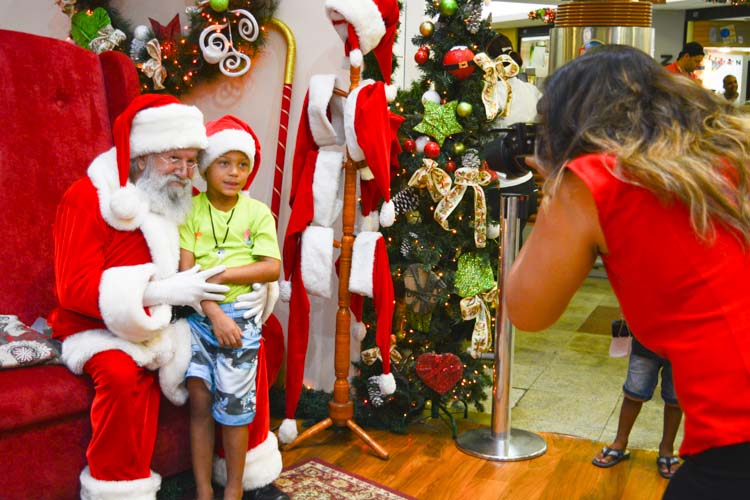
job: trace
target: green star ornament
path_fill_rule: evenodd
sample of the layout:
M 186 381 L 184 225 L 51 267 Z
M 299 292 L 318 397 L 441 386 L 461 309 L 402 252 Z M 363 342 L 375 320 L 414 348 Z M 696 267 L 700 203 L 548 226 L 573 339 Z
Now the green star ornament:
M 423 119 L 418 125 L 414 127 L 414 130 L 428 135 L 434 138 L 442 148 L 444 140 L 451 135 L 463 131 L 463 127 L 456 121 L 456 113 L 457 101 L 452 101 L 442 105 L 426 100 L 424 103 L 425 111 Z

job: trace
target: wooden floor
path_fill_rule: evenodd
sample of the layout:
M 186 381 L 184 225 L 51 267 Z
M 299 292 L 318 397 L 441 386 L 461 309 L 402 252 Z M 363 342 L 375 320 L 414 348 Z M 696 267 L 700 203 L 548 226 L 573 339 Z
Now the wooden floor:
M 634 450 L 629 459 L 607 470 L 592 466 L 591 461 L 603 444 L 570 436 L 542 432 L 547 444 L 547 452 L 539 458 L 517 462 L 493 462 L 469 456 L 456 447 L 446 424 L 439 420 L 429 420 L 425 423 L 412 425 L 408 435 L 399 435 L 384 431 L 367 431 L 373 438 L 391 454 L 387 461 L 377 458 L 363 442 L 348 430 L 326 430 L 291 450 L 282 452 L 284 465 L 289 466 L 308 457 L 317 457 L 344 469 L 423 500 L 462 499 L 476 500 L 517 499 L 523 500 L 544 499 L 624 499 L 641 500 L 660 499 L 668 483 L 657 474 L 655 452 Z M 478 426 L 470 421 L 460 421 L 459 431 Z

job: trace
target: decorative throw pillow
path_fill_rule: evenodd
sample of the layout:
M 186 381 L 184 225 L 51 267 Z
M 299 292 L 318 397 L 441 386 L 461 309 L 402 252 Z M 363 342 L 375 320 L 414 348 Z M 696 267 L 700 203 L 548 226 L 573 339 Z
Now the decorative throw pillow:
M 50 364 L 60 364 L 61 346 L 60 342 L 45 334 L 31 328 L 24 324 L 14 315 L 0 315 L 0 369 L 28 366 L 45 363 Z

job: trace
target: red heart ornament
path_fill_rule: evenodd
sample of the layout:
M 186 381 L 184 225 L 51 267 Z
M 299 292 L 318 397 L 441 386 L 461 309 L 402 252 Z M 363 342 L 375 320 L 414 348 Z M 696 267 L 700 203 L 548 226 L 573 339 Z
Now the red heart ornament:
M 421 354 L 417 359 L 416 366 L 416 372 L 419 378 L 430 388 L 440 394 L 443 394 L 450 390 L 461 378 L 463 373 L 463 365 L 459 357 L 452 353 L 437 354 L 433 353 Z

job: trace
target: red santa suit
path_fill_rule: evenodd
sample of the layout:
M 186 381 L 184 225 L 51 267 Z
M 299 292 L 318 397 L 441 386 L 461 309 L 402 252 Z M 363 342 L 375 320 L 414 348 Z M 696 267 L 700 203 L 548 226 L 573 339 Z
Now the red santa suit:
M 143 307 L 144 293 L 150 281 L 168 278 L 178 272 L 179 240 L 176 223 L 151 211 L 146 197 L 128 179 L 130 157 L 176 149 L 206 147 L 206 137 L 202 113 L 195 107 L 182 105 L 172 96 L 143 95 L 136 98 L 114 125 L 115 147 L 97 157 L 87 170 L 87 176 L 69 188 L 59 206 L 54 227 L 56 288 L 59 305 L 49 318 L 55 337 L 63 341 L 63 362 L 76 374 L 86 373 L 92 377 L 95 389 L 91 411 L 92 437 L 87 452 L 88 465 L 80 475 L 82 498 L 115 499 L 154 499 L 161 483 L 161 477 L 150 469 L 156 434 L 161 390 L 175 404 L 183 404 L 188 396 L 182 381 L 190 359 L 190 331 L 184 320 L 172 324 L 172 307 L 164 304 Z M 275 438 L 269 436 L 258 446 L 259 454 L 272 456 L 278 453 Z M 271 465 L 267 484 L 277 477 L 282 465 L 279 454 L 277 467 Z

